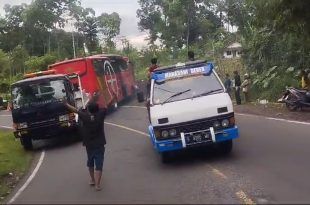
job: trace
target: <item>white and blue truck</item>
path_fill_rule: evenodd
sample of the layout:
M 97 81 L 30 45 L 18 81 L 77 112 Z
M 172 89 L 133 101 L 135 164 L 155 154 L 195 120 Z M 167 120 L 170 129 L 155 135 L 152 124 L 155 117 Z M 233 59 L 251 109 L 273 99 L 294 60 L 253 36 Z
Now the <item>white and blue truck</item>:
M 190 62 L 159 68 L 152 74 L 151 81 L 150 97 L 147 104 L 150 122 L 149 131 L 150 138 L 154 147 L 162 156 L 163 163 L 171 160 L 171 153 L 179 150 L 208 145 L 213 144 L 217 145 L 222 152 L 227 154 L 231 152 L 233 145 L 233 140 L 239 137 L 237 125 L 236 127 L 232 101 L 219 77 L 214 69 L 214 65 L 205 61 L 193 61 Z

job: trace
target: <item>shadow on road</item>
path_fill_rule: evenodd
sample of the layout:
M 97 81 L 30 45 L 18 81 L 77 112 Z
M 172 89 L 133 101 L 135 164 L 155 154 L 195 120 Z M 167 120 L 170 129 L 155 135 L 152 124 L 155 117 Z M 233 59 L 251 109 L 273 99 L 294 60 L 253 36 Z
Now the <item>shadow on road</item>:
M 224 154 L 220 152 L 219 151 L 216 147 L 210 146 L 211 147 L 206 147 L 198 148 L 187 150 L 176 152 L 174 153 L 170 162 L 164 164 L 169 167 L 172 167 L 185 166 L 202 163 L 209 163 L 222 161 L 222 162 L 226 161 L 230 161 L 235 158 L 236 158 L 236 156 L 233 152 L 229 154 Z
M 56 149 L 63 148 L 74 145 L 81 142 L 80 138 L 75 134 L 62 134 L 59 136 L 54 138 L 42 140 L 37 140 L 33 141 L 33 150 L 34 152 L 38 152 L 44 150 L 51 150 Z

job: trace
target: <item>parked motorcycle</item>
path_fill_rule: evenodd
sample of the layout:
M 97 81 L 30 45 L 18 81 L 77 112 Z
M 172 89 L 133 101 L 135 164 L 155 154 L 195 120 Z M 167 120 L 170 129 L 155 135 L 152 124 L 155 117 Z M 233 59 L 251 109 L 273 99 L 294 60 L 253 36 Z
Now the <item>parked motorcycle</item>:
M 304 90 L 291 87 L 290 87 L 286 89 L 286 91 L 282 97 L 282 98 L 279 99 L 278 102 L 283 103 L 285 103 L 287 108 L 291 111 L 296 111 L 297 109 L 301 109 L 304 107 L 310 107 L 310 93 L 308 90 Z

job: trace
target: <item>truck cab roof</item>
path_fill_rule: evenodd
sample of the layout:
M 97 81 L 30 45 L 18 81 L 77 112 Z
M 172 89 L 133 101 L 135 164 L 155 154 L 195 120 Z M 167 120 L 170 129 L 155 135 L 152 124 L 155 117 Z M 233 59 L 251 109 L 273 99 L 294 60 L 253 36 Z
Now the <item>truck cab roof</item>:
M 35 77 L 25 79 L 18 81 L 17 82 L 12 84 L 12 86 L 14 86 L 26 83 L 31 82 L 42 80 L 49 79 L 54 79 L 65 78 L 65 75 L 59 74 L 55 74 L 53 75 L 46 75 Z

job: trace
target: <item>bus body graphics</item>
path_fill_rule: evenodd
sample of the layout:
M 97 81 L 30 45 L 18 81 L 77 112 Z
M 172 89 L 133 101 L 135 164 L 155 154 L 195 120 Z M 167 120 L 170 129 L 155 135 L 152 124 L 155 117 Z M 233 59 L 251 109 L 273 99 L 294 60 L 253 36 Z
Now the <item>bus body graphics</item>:
M 100 107 L 104 108 L 108 108 L 108 105 L 112 105 L 116 107 L 118 103 L 125 99 L 129 94 L 129 96 L 134 94 L 134 90 L 133 90 L 135 86 L 134 77 L 132 76 L 133 72 L 129 69 L 126 61 L 119 55 L 115 61 L 114 57 L 111 61 L 112 56 L 96 55 L 83 58 L 76 59 L 60 62 L 49 66 L 50 71 L 55 69 L 56 73 L 63 74 L 77 73 L 80 77 L 83 88 L 83 92 L 90 98 L 96 93 L 99 92 L 100 94 L 98 103 Z M 121 76 L 121 69 L 116 65 L 122 64 L 122 66 L 126 66 L 127 72 L 132 74 L 124 77 Z M 72 83 L 76 85 L 76 81 L 73 80 Z M 124 87 L 133 88 L 131 89 L 124 89 Z

